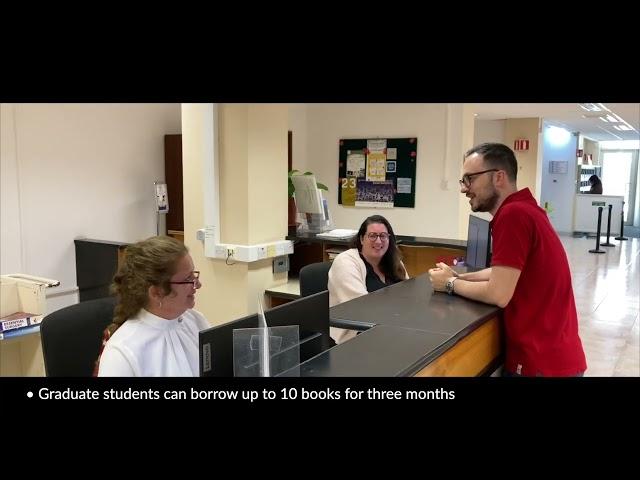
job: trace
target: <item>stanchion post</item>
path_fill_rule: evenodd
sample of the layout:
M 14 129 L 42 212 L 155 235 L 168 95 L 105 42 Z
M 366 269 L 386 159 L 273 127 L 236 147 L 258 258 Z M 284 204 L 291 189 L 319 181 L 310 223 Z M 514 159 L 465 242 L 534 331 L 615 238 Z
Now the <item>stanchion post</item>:
M 624 206 L 625 202 L 623 200 L 622 204 L 620 225 L 620 234 L 617 238 L 616 236 L 615 239 L 621 241 L 625 241 L 629 239 L 625 237 L 624 236 Z
M 600 246 L 601 224 L 601 219 L 603 210 L 603 206 L 599 206 L 598 209 L 597 233 L 596 236 L 596 248 L 592 250 L 589 250 L 589 253 L 596 253 L 600 254 L 605 252 L 604 250 L 600 250 Z
M 601 246 L 610 247 L 612 247 L 616 245 L 612 243 L 610 243 L 610 235 L 611 221 L 611 217 L 613 205 L 609 203 L 608 208 L 608 214 L 607 231 L 607 235 L 606 242 L 601 244 Z

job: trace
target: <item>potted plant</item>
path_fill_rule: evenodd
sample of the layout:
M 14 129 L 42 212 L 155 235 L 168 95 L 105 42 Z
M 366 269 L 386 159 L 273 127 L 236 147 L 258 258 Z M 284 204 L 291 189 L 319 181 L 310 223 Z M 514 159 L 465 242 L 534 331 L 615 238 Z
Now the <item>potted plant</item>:
M 295 235 L 297 226 L 296 219 L 296 207 L 294 198 L 295 188 L 291 178 L 294 175 L 300 174 L 305 175 L 313 175 L 313 173 L 308 171 L 303 173 L 295 169 L 293 169 L 288 172 L 288 217 L 289 235 Z M 316 182 L 317 187 L 322 190 L 328 191 L 328 187 L 322 183 Z

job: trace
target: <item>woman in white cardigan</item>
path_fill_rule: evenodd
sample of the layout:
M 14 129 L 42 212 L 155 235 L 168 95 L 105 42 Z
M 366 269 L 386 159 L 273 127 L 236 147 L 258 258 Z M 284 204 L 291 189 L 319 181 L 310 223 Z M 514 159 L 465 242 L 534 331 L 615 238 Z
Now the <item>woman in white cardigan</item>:
M 330 307 L 407 279 L 408 275 L 401 260 L 402 256 L 396 244 L 394 232 L 387 219 L 379 215 L 369 216 L 362 224 L 354 241 L 354 247 L 338 255 L 334 260 L 328 276 L 328 286 Z M 356 331 L 331 327 L 330 335 L 338 343 L 342 343 L 356 336 Z

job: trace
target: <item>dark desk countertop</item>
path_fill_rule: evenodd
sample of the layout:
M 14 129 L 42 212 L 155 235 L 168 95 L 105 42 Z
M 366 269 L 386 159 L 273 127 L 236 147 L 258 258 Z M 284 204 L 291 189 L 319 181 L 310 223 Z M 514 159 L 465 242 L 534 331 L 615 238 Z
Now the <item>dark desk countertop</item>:
M 448 335 L 403 328 L 397 328 L 381 325 L 363 332 L 351 340 L 336 346 L 308 360 L 300 365 L 300 376 L 327 376 L 331 377 L 346 376 L 361 377 L 372 376 L 381 377 L 413 375 L 431 361 L 440 355 L 444 346 L 449 339 Z
M 465 240 L 447 239 L 398 235 L 396 237 L 398 244 L 416 246 L 428 246 L 458 249 L 466 249 L 467 242 Z M 290 235 L 285 238 L 288 240 L 294 241 L 317 242 L 325 242 L 333 244 L 338 244 L 349 245 L 351 240 L 330 239 L 317 237 L 316 234 L 310 233 L 300 233 L 295 235 Z
M 393 285 L 330 308 L 331 325 L 346 328 L 369 328 L 354 338 L 304 362 L 300 367 L 300 376 L 402 376 L 415 374 L 485 322 L 499 314 L 500 309 L 495 306 L 469 300 L 462 297 L 433 292 L 432 286 L 427 274 Z
M 335 327 L 350 328 L 356 327 L 365 328 L 377 325 L 384 325 L 407 328 L 451 335 L 464 330 L 474 323 L 492 317 L 500 310 L 498 307 L 470 300 L 455 295 L 451 296 L 441 292 L 434 292 L 428 274 L 423 274 L 417 277 L 398 283 L 330 308 L 331 325 Z
M 86 238 L 77 238 L 73 240 L 75 241 L 73 242 L 82 242 L 95 244 L 99 244 L 110 245 L 119 247 L 126 246 L 130 245 L 130 243 L 115 241 L 102 240 Z

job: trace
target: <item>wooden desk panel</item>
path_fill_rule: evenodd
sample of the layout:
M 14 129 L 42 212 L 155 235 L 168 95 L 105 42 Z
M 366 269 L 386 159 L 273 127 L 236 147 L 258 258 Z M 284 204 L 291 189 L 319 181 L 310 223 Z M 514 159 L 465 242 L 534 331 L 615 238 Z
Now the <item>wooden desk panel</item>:
M 416 377 L 449 376 L 478 376 L 487 373 L 491 366 L 496 364 L 502 356 L 503 334 L 499 317 L 496 316 L 480 326 L 462 339 L 435 360 L 415 374 Z
M 412 278 L 427 272 L 431 268 L 433 268 L 438 261 L 444 261 L 451 266 L 453 258 L 465 256 L 467 250 L 461 249 L 457 249 L 426 246 L 418 246 L 399 244 L 399 248 L 403 256 L 403 263 L 404 263 L 410 278 Z

